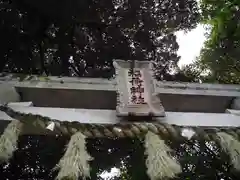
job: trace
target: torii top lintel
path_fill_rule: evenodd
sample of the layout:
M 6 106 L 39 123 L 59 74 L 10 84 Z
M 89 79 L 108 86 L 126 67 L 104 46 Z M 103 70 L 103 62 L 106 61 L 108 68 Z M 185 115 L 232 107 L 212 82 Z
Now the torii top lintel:
M 151 62 L 147 61 L 136 61 L 114 60 L 113 64 L 115 68 L 116 73 L 117 91 L 117 107 L 116 105 L 117 116 L 125 117 L 130 115 L 133 116 L 143 117 L 147 116 L 156 117 L 164 117 L 165 113 L 164 108 L 159 98 L 155 92 L 155 88 L 154 79 Z M 133 67 L 131 66 L 134 61 Z

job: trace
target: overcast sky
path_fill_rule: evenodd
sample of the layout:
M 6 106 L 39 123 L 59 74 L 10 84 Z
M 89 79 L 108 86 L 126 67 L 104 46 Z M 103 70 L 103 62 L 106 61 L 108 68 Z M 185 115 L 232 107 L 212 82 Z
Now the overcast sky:
M 199 54 L 205 40 L 204 33 L 205 32 L 203 27 L 202 25 L 198 25 L 196 28 L 189 32 L 185 34 L 185 33 L 181 31 L 176 33 L 177 37 L 177 40 L 179 44 L 179 48 L 178 53 L 181 57 L 180 62 L 179 60 L 179 65 L 182 66 L 182 65 L 191 63 Z

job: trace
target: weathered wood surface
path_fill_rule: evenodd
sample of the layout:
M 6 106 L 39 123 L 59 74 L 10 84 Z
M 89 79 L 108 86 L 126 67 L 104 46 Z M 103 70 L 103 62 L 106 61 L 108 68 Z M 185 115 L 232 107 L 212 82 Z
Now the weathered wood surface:
M 100 78 L 88 78 L 66 77 L 59 77 L 55 76 L 41 77 L 32 75 L 30 76 L 25 76 L 25 78 L 20 81 L 20 80 L 17 76 L 13 74 L 9 74 L 5 76 L 0 75 L 0 84 L 10 84 L 14 86 L 21 87 L 25 87 L 48 88 L 72 89 L 87 90 L 102 90 L 115 91 L 116 81 L 115 79 L 109 79 L 111 80 Z M 240 97 L 240 85 L 218 84 L 200 83 L 202 84 L 196 83 L 180 82 L 166 81 L 161 81 L 159 82 L 155 81 L 156 87 L 156 92 L 167 93 L 168 89 L 170 92 L 169 93 L 191 94 L 196 95 L 196 94 L 201 95 L 210 95 L 225 96 Z M 160 92 L 158 88 L 167 90 L 165 92 Z
M 13 102 L 17 102 L 20 101 L 20 95 L 19 95 L 14 87 L 14 86 L 11 85 L 6 83 L 1 83 L 1 80 L 0 82 L 0 104 L 3 103 Z
M 117 112 L 117 116 L 130 116 L 128 115 L 137 116 L 144 116 L 161 117 L 165 116 L 165 112 L 161 102 L 159 98 L 156 94 L 155 85 L 152 71 L 151 67 L 151 63 L 146 61 L 134 61 L 135 64 L 133 70 L 131 67 L 131 61 L 115 60 L 114 65 L 116 72 L 116 78 L 117 104 L 116 108 Z
M 45 107 L 79 108 L 94 109 L 116 109 L 116 80 L 114 79 L 109 80 L 100 78 L 94 78 L 58 77 L 50 76 L 47 81 L 41 78 L 24 79 L 26 80 L 20 82 L 16 79 L 0 77 L 0 84 L 3 86 L 7 86 L 16 87 L 17 91 L 21 92 L 21 100 L 26 101 L 33 101 L 35 105 Z M 156 82 L 156 91 L 162 102 L 166 111 L 189 112 L 206 112 L 219 113 L 224 112 L 226 108 L 239 109 L 238 100 L 232 101 L 233 98 L 240 97 L 240 85 L 205 84 L 169 82 Z M 0 95 L 1 96 L 5 97 L 5 93 L 1 94 L 1 90 Z M 231 102 L 234 104 L 230 107 Z

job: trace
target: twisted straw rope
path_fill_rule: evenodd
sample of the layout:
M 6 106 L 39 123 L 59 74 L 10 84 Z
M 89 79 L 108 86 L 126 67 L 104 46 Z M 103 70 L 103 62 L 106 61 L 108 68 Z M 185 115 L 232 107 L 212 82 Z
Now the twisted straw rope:
M 121 124 L 123 123 L 115 124 L 90 124 L 75 122 L 61 121 L 53 119 L 39 115 L 35 115 L 30 113 L 28 114 L 15 111 L 9 107 L 5 106 L 0 106 L 0 110 L 5 112 L 8 115 L 14 119 L 16 119 L 27 125 L 43 128 L 45 129 L 49 124 L 49 123 L 54 122 L 56 126 L 54 129 L 54 133 L 66 135 L 72 135 L 78 131 L 80 131 L 86 136 L 90 138 L 100 138 L 105 137 L 114 138 L 135 137 L 139 137 L 143 135 L 149 131 L 153 132 L 153 133 L 161 135 L 162 138 L 167 139 L 181 140 L 185 138 L 181 134 L 181 129 L 186 127 L 184 126 L 179 126 L 156 122 L 157 123 L 145 123 L 147 122 L 139 123 L 127 123 Z M 218 128 L 196 127 L 189 127 L 187 128 L 192 128 L 195 132 L 193 139 L 204 139 L 208 141 L 216 141 L 217 139 L 216 132 L 221 132 L 219 131 L 225 132 L 231 135 L 236 139 L 240 139 L 240 128 Z

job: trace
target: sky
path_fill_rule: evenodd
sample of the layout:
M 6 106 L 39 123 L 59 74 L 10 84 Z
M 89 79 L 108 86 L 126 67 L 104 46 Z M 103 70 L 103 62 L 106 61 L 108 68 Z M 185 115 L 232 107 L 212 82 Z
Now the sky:
M 185 33 L 182 31 L 180 31 L 176 33 L 177 39 L 177 41 L 179 45 L 178 55 L 182 56 L 181 57 L 181 58 L 178 64 L 179 64 L 180 68 L 182 65 L 189 64 L 199 55 L 200 51 L 203 46 L 203 44 L 206 39 L 204 36 L 205 31 L 203 26 L 202 25 L 198 25 L 196 28 L 187 33 Z

